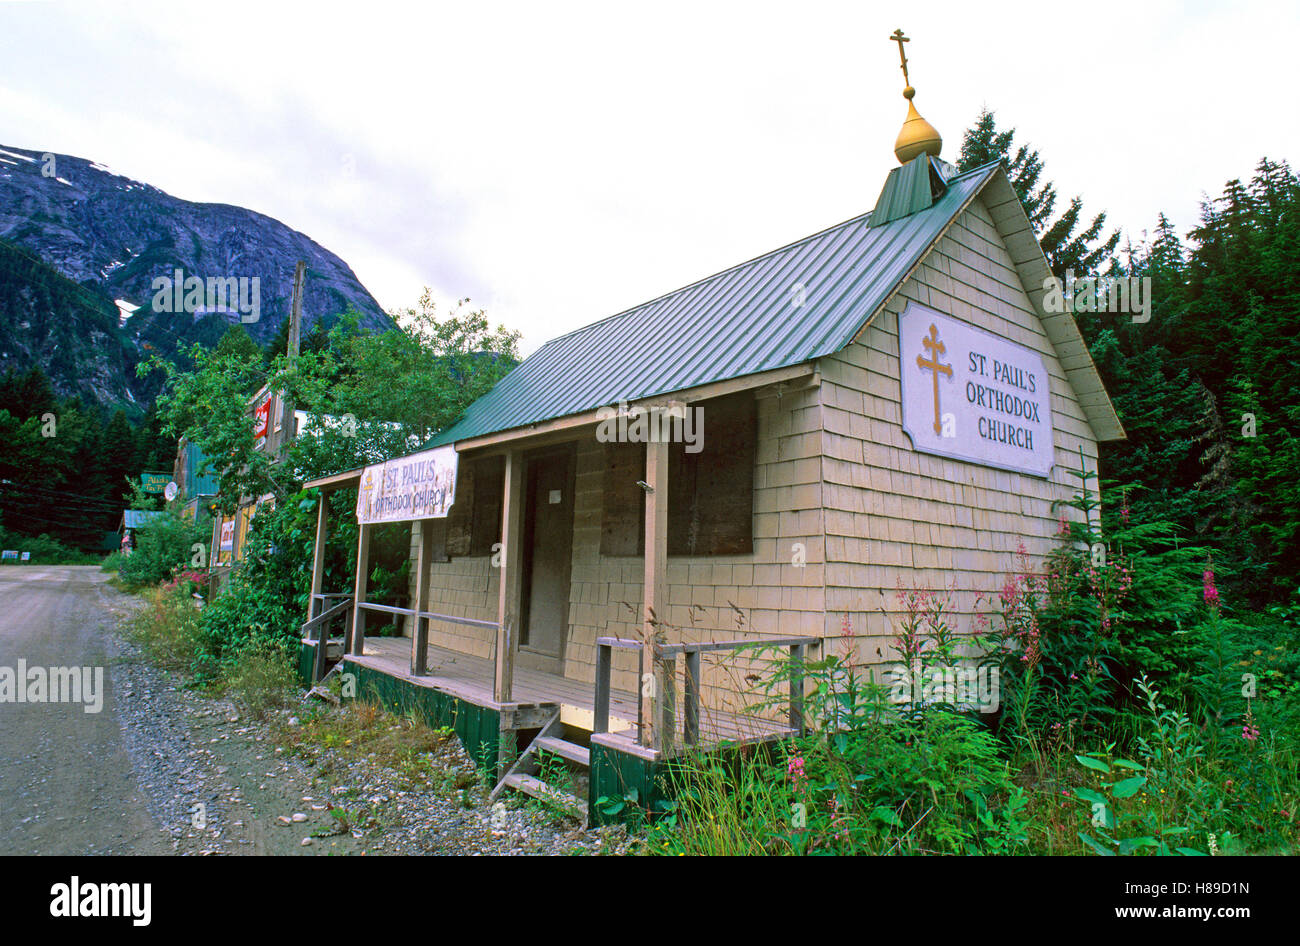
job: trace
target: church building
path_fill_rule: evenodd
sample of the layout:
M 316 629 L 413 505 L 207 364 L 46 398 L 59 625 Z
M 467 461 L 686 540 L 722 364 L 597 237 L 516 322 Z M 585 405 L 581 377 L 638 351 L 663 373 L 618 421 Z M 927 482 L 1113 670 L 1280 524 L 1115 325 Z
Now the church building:
M 312 610 L 303 634 L 304 672 L 319 676 L 333 663 L 393 703 L 416 704 L 455 727 L 470 750 L 502 758 L 500 791 L 554 792 L 536 779 L 538 753 L 559 755 L 588 777 L 587 798 L 566 798 L 578 814 L 632 788 L 649 801 L 661 763 L 689 747 L 781 739 L 800 729 L 811 712 L 802 685 L 771 686 L 772 654 L 797 662 L 852 650 L 858 664 L 883 666 L 895 660 L 901 587 L 948 595 L 958 632 L 974 632 L 979 599 L 995 594 L 1014 567 L 1018 545 L 1037 563 L 1055 543 L 1061 508 L 1080 488 L 1071 470 L 1097 470 L 1098 444 L 1125 435 L 1072 315 L 1042 305 L 1051 270 L 1001 162 L 961 172 L 940 158 L 941 135 L 917 113 L 907 84 L 908 115 L 894 147 L 898 160 L 869 211 L 546 343 L 416 454 L 309 483 L 323 491 L 356 487 L 360 543 L 355 586 L 327 593 L 320 585 L 327 523 L 322 505 Z M 368 536 L 377 523 L 411 522 L 413 575 L 407 608 L 366 602 Z M 367 636 L 365 623 L 395 619 L 405 637 Z

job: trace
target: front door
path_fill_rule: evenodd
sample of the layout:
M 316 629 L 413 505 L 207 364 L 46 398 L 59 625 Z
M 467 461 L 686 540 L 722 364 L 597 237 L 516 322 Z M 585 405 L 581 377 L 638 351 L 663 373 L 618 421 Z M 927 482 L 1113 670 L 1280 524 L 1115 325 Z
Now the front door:
M 523 624 L 521 629 L 518 662 L 520 666 L 562 674 L 565 642 L 568 628 L 574 505 L 574 448 L 569 446 L 529 456 L 525 470 L 527 503 L 525 514 L 523 542 L 522 603 Z

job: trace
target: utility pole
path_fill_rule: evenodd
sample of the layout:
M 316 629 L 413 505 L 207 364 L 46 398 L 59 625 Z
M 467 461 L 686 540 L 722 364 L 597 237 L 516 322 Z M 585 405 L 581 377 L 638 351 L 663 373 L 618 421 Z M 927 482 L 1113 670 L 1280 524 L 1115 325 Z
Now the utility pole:
M 296 263 L 288 339 L 287 355 L 291 365 L 296 363 L 300 350 L 301 320 L 305 271 L 305 261 L 300 261 Z
M 298 260 L 295 269 L 287 348 L 288 363 L 291 371 L 295 368 L 300 352 L 301 321 L 306 267 L 305 261 Z M 283 392 L 281 397 L 282 409 L 281 439 L 277 453 L 282 455 L 283 447 L 296 436 L 296 416 L 293 404 Z

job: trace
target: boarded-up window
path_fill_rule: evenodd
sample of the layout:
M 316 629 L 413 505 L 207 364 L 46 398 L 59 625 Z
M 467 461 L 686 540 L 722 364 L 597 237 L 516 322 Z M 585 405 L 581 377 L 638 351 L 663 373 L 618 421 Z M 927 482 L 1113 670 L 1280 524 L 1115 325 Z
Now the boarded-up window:
M 742 392 L 735 395 L 701 402 L 691 407 L 703 409 L 703 449 L 697 453 L 686 452 L 684 443 L 674 441 L 669 448 L 669 498 L 667 547 L 670 555 L 710 555 L 749 554 L 753 547 L 752 525 L 753 483 L 757 426 L 756 405 L 751 392 Z M 645 444 L 636 443 L 605 443 L 601 554 L 608 556 L 632 556 L 644 554 L 645 493 L 636 483 L 645 478 Z
M 608 442 L 604 444 L 604 463 L 602 527 L 600 552 L 605 556 L 640 556 L 644 545 L 645 493 L 637 483 L 645 478 L 645 444 Z
M 668 554 L 673 555 L 720 555 L 752 553 L 753 545 L 752 525 L 753 487 L 757 424 L 756 403 L 750 391 L 692 404 L 703 411 L 703 449 L 697 453 L 686 452 L 684 444 L 675 443 L 670 446 Z
M 449 556 L 478 556 L 491 554 L 493 545 L 500 541 L 505 458 L 498 456 L 460 462 L 456 486 L 456 499 L 447 518 L 445 553 Z

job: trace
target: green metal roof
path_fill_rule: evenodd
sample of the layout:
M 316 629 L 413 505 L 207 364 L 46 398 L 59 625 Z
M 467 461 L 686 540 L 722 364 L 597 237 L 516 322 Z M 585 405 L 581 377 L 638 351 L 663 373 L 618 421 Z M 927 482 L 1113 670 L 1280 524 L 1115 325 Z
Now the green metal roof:
M 468 407 L 462 418 L 430 440 L 428 446 L 452 443 L 579 413 L 624 400 L 631 401 L 806 362 L 845 347 L 997 169 L 996 162 L 941 182 L 943 192 L 924 208 L 880 226 L 870 226 L 868 213 L 548 342 Z M 919 159 L 913 176 L 929 190 L 931 165 Z
M 133 530 L 143 528 L 150 522 L 164 515 L 161 511 L 136 510 L 128 509 L 123 512 L 125 528 Z
M 931 207 L 946 188 L 946 178 L 953 175 L 938 160 L 925 153 L 905 164 L 891 170 L 869 219 L 868 226 L 877 227 Z

